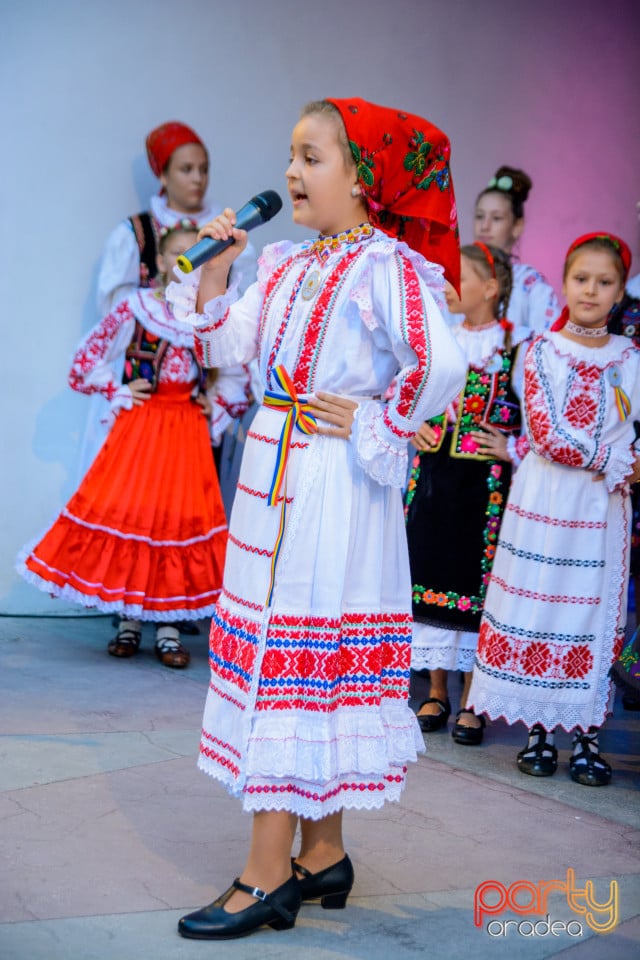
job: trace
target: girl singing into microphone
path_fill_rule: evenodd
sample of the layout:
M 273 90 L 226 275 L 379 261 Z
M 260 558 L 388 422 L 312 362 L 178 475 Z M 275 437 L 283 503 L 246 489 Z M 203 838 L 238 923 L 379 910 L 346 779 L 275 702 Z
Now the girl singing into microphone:
M 357 99 L 313 102 L 306 107 L 293 131 L 287 180 L 294 222 L 316 233 L 301 244 L 279 243 L 264 249 L 257 282 L 240 300 L 225 284 L 230 265 L 246 244 L 246 233 L 234 228 L 234 213 L 228 208 L 202 232 L 218 240 L 233 236 L 236 243 L 168 293 L 179 317 L 194 323 L 198 356 L 205 365 L 258 362 L 268 390 L 248 436 L 232 515 L 222 591 L 210 629 L 211 674 L 200 748 L 200 768 L 225 783 L 254 817 L 249 857 L 237 881 L 212 904 L 181 919 L 179 930 L 184 937 L 219 939 L 240 936 L 265 924 L 280 929 L 292 927 L 302 900 L 321 898 L 324 907 L 344 907 L 353 882 L 353 868 L 342 843 L 342 810 L 372 809 L 400 796 L 408 766 L 424 744 L 408 701 L 411 624 L 411 588 L 401 495 L 407 472 L 407 442 L 426 417 L 442 412 L 464 383 L 465 365 L 435 302 L 443 293 L 442 270 L 458 284 L 459 252 L 447 137 L 424 119 Z M 291 851 L 298 821 L 302 842 L 292 870 Z M 391 401 L 380 400 L 396 375 Z

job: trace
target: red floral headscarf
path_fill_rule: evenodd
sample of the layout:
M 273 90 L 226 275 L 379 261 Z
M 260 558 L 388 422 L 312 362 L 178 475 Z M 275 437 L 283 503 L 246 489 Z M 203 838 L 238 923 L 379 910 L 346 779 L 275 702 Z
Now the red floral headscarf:
M 175 150 L 184 145 L 192 143 L 199 144 L 207 152 L 204 144 L 198 135 L 188 126 L 179 122 L 173 121 L 161 125 L 150 132 L 146 139 L 146 150 L 150 166 L 156 177 L 160 177 Z
M 449 164 L 450 144 L 446 135 L 432 124 L 421 117 L 371 103 L 359 98 L 341 99 L 327 98 L 340 112 L 356 164 L 359 182 L 367 203 L 372 224 L 389 234 L 402 240 L 429 260 L 443 266 L 446 278 L 459 290 L 460 266 L 459 239 L 455 199 Z
M 631 251 L 627 244 L 620 238 L 612 234 L 604 232 L 593 232 L 581 236 L 574 241 L 567 251 L 565 258 L 565 263 L 571 254 L 586 243 L 593 240 L 603 240 L 610 244 L 614 250 L 620 257 L 623 267 L 623 282 L 626 283 L 630 269 L 632 257 Z M 569 311 L 566 305 L 560 315 L 551 327 L 551 331 L 557 331 L 563 328 L 569 318 Z

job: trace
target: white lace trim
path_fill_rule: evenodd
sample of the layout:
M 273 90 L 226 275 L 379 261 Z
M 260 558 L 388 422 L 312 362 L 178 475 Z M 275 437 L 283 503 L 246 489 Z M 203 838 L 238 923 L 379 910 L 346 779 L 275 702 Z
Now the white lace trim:
M 609 459 L 604 471 L 605 479 L 605 485 L 608 492 L 611 493 L 619 489 L 626 489 L 627 485 L 626 478 L 630 473 L 634 462 L 635 456 L 634 451 L 630 448 L 611 447 Z
M 176 265 L 174 269 L 174 275 L 178 278 L 167 285 L 165 292 L 166 301 L 170 304 L 175 318 L 180 323 L 187 323 L 189 317 L 194 315 L 197 299 L 201 273 L 201 267 L 188 274 L 182 273 Z
M 471 672 L 475 661 L 475 648 L 461 648 L 457 646 L 439 647 L 419 646 L 412 642 L 411 655 L 411 668 L 415 671 L 427 669 L 432 670 L 436 669 Z
M 136 294 L 129 297 L 128 302 L 132 312 L 145 329 L 176 346 L 185 347 L 193 349 L 193 325 L 179 320 L 172 313 L 161 291 L 152 289 L 140 289 Z
M 244 810 L 285 810 L 308 819 L 318 819 L 345 808 L 372 809 L 381 807 L 386 801 L 398 799 L 404 786 L 405 766 L 425 750 L 424 741 L 414 715 L 405 702 L 382 703 L 380 711 L 368 709 L 347 709 L 335 716 L 306 716 L 300 713 L 266 712 L 255 716 L 247 763 L 248 773 L 237 779 L 229 769 L 201 753 L 198 762 L 200 769 L 224 783 L 233 794 L 242 797 Z
M 355 412 L 351 440 L 355 450 L 357 462 L 367 475 L 380 484 L 399 488 L 403 488 L 406 482 L 408 463 L 408 455 L 407 442 L 398 438 L 394 442 L 390 442 L 393 435 L 383 423 L 383 405 L 375 401 L 369 401 L 359 405 Z
M 89 609 L 95 609 L 105 613 L 119 613 L 130 619 L 153 622 L 172 622 L 203 619 L 212 616 L 216 608 L 216 601 L 208 603 L 197 609 L 146 610 L 139 604 L 125 603 L 121 601 L 105 601 L 97 597 L 89 596 L 67 585 L 61 587 L 54 583 L 43 579 L 25 566 L 25 561 L 30 551 L 22 551 L 16 563 L 16 570 L 27 582 L 53 597 L 67 600 Z M 175 602 L 176 598 L 171 598 L 165 602 Z M 220 590 L 210 592 L 218 595 Z

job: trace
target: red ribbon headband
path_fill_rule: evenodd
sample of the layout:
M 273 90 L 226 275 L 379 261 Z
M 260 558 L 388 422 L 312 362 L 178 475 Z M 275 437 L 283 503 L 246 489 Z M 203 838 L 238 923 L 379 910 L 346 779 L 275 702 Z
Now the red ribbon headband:
M 480 249 L 484 254 L 490 267 L 493 279 L 497 279 L 496 275 L 495 262 L 494 258 L 489 249 L 483 242 L 479 241 L 475 241 L 474 245 Z

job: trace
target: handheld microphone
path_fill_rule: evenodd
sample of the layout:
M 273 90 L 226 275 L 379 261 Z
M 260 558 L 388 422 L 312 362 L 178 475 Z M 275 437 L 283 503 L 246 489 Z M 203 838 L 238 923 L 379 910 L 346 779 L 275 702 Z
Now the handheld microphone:
M 248 231 L 268 221 L 279 212 L 282 207 L 282 200 L 278 193 L 272 190 L 266 190 L 249 200 L 236 214 L 236 228 Z M 232 237 L 225 240 L 215 240 L 209 237 L 205 237 L 177 258 L 177 266 L 185 273 L 189 273 L 210 259 L 218 255 L 235 242 Z

